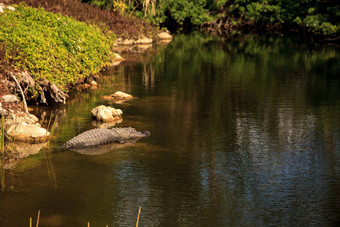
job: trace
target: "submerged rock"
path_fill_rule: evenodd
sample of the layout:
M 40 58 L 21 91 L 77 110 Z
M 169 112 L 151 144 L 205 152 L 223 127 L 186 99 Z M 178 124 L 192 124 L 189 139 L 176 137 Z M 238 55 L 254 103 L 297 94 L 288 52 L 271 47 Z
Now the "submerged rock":
M 121 115 L 123 114 L 122 110 L 107 106 L 101 105 L 97 107 L 96 107 L 93 109 L 91 111 L 93 118 L 97 120 L 98 121 L 108 122 L 115 121 L 119 119 L 121 119 Z
M 132 98 L 134 97 L 130 94 L 120 91 L 116 91 L 115 93 L 111 95 L 112 97 L 118 100 L 127 100 Z
M 128 100 L 132 99 L 133 97 L 132 95 L 121 91 L 116 91 L 115 93 L 108 96 L 103 96 L 103 99 L 107 100 L 111 100 L 115 102 L 116 103 L 121 103 Z

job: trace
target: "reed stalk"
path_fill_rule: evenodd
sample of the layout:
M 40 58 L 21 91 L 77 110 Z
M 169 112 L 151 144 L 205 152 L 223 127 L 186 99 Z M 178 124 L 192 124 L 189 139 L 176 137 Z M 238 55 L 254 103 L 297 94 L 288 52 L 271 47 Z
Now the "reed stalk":
M 136 227 L 138 227 L 139 223 L 139 220 L 141 211 L 141 207 L 139 207 L 139 210 L 136 223 Z
M 38 210 L 37 220 L 36 225 L 36 227 L 40 226 L 39 225 L 40 217 L 40 210 Z

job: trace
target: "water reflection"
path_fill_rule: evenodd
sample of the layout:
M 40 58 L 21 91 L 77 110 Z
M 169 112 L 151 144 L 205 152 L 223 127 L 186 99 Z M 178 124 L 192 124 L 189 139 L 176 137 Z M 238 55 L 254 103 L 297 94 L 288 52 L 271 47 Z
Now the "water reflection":
M 42 210 L 41 222 L 51 227 L 53 222 L 58 226 L 85 226 L 88 220 L 96 226 L 134 226 L 139 206 L 143 207 L 139 226 L 265 226 L 272 225 L 295 226 L 332 226 L 339 222 L 340 186 L 339 176 L 340 172 L 340 110 L 339 51 L 331 48 L 314 48 L 296 44 L 295 40 L 259 38 L 232 41 L 199 34 L 178 36 L 166 47 L 159 47 L 157 56 L 134 58 L 134 65 L 124 61 L 118 68 L 107 71 L 107 76 L 99 81 L 99 89 L 85 94 L 80 92 L 74 101 L 67 106 L 65 115 L 59 122 L 55 134 L 55 144 L 61 144 L 77 134 L 95 126 L 91 124 L 90 109 L 100 104 L 109 105 L 123 110 L 123 120 L 115 126 L 130 126 L 142 131 L 149 130 L 152 136 L 133 145 L 111 150 L 98 156 L 86 156 L 70 151 L 59 152 L 52 147 L 45 156 L 39 154 L 21 162 L 13 172 L 21 183 L 11 182 L 7 176 L 5 185 L 14 185 L 15 196 L 7 188 L 1 196 L 0 205 L 15 213 L 1 213 L 0 223 L 14 223 L 20 226 L 14 219 L 22 212 L 33 216 L 38 208 Z M 111 94 L 119 89 L 138 98 L 119 104 L 101 99 L 103 95 Z M 15 204 L 22 201 L 19 207 Z

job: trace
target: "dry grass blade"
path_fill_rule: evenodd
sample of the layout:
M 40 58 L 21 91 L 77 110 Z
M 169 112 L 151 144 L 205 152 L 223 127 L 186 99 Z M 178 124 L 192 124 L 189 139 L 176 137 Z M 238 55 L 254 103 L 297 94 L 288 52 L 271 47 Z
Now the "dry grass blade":
M 36 225 L 36 227 L 40 226 L 39 225 L 40 217 L 40 210 L 38 210 L 37 220 Z
M 141 207 L 139 207 L 139 210 L 136 223 L 136 227 L 138 227 L 139 223 L 140 216 L 141 212 Z

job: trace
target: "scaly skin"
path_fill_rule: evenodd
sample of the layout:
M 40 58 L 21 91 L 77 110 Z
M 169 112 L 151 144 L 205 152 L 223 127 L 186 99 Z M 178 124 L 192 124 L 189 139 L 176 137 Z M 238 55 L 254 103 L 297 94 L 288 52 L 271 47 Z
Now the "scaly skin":
M 125 143 L 126 140 L 131 140 L 148 136 L 151 134 L 147 131 L 143 132 L 139 132 L 134 129 L 135 128 L 128 127 L 124 128 L 101 129 L 94 129 L 86 131 L 74 137 L 70 140 L 61 146 L 64 148 L 69 148 L 78 149 L 87 147 L 92 146 L 107 144 L 114 143 Z

